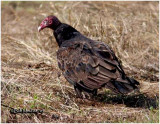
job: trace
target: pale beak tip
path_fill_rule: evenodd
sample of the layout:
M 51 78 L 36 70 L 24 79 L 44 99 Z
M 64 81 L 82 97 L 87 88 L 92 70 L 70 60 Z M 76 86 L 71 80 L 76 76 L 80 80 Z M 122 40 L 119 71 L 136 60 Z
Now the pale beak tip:
M 41 26 L 39 26 L 38 29 L 39 33 L 41 30 Z

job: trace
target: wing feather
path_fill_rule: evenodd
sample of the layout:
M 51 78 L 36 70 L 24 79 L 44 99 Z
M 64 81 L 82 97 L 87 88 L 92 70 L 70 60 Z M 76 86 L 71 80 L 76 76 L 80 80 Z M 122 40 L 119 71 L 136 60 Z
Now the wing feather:
M 118 79 L 118 81 L 122 81 L 120 72 L 121 68 L 117 59 L 111 49 L 107 46 L 101 43 L 95 42 L 91 43 L 87 43 L 82 41 L 78 42 L 75 42 L 62 49 L 58 51 L 58 57 L 60 68 L 65 73 L 63 73 L 68 80 L 70 82 L 75 85 L 77 83 L 83 87 L 87 89 L 97 89 L 105 85 L 116 92 L 119 92 L 114 87 L 118 87 L 122 84 L 114 84 L 110 81 Z M 130 88 L 129 86 L 126 87 Z

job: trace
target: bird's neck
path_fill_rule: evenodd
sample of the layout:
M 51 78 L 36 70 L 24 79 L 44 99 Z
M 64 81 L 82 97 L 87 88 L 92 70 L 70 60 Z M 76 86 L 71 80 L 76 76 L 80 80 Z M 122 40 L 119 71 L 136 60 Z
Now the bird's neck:
M 55 30 L 63 23 L 57 22 L 55 24 L 50 27 L 49 28 L 53 30 Z
M 66 24 L 63 23 L 57 27 L 55 31 L 54 29 L 54 35 L 59 46 L 60 47 L 62 43 L 71 39 L 77 36 L 77 33 L 79 33 L 76 29 Z

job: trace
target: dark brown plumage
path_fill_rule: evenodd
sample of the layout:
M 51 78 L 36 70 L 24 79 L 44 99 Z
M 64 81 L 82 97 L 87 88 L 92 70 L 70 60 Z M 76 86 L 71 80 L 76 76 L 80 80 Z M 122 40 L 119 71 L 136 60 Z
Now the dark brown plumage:
M 138 82 L 132 78 L 127 77 L 122 68 L 119 61 L 110 47 L 102 42 L 92 40 L 84 36 L 78 31 L 69 25 L 62 23 L 54 16 L 49 16 L 43 21 L 38 29 L 40 30 L 46 28 L 46 27 L 50 28 L 54 30 L 54 35 L 59 46 L 59 49 L 57 53 L 58 65 L 60 69 L 61 69 L 66 80 L 74 86 L 76 93 L 78 97 L 82 97 L 82 92 L 86 92 L 90 94 L 96 95 L 97 91 L 97 89 L 104 87 L 108 88 L 117 93 L 126 94 L 136 89 L 138 89 L 137 86 L 140 83 Z

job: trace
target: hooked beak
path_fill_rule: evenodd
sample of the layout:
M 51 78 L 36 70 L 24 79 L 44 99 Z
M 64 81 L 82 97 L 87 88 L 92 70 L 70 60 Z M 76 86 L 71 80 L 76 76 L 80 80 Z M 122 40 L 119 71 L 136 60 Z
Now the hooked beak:
M 39 33 L 42 29 L 42 27 L 40 25 L 38 28 Z

